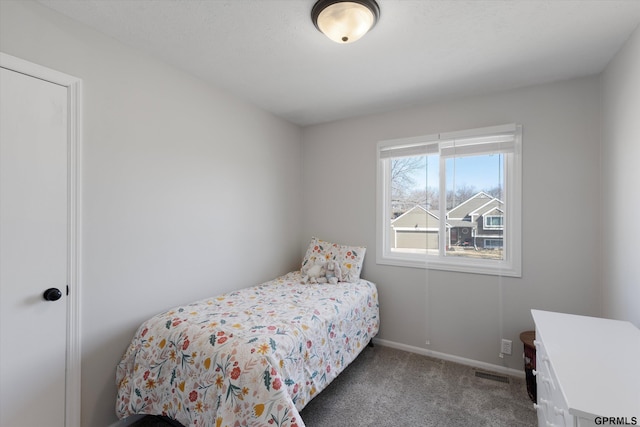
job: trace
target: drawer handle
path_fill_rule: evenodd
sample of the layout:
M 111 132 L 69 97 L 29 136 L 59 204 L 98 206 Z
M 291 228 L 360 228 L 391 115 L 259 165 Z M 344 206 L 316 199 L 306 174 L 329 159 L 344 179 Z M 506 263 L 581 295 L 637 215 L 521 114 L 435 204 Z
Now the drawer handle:
M 545 383 L 552 389 L 555 390 L 555 386 L 552 380 L 541 373 L 538 373 L 540 374 L 536 377 L 540 379 L 540 382 Z
M 533 368 L 532 373 L 535 377 L 536 376 L 538 375 L 538 371 L 534 369 Z
M 555 427 L 555 424 L 551 423 L 547 421 L 546 424 L 547 427 Z
M 555 415 L 564 415 L 564 411 L 565 412 L 562 408 L 557 408 L 559 407 L 554 406 L 554 411 Z

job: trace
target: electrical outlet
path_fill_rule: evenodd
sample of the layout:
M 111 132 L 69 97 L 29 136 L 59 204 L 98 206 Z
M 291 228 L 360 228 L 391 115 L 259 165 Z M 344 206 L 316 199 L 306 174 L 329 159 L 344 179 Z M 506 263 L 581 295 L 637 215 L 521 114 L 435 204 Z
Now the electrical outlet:
M 512 340 L 502 339 L 501 344 L 501 352 L 502 354 L 511 355 L 512 353 Z

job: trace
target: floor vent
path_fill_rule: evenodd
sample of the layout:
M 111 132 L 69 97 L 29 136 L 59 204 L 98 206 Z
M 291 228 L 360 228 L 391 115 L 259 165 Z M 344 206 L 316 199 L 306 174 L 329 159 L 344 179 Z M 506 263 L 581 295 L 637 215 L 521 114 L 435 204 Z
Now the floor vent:
M 476 371 L 474 376 L 481 378 L 495 381 L 505 383 L 509 383 L 509 377 L 504 375 L 500 375 L 486 372 Z

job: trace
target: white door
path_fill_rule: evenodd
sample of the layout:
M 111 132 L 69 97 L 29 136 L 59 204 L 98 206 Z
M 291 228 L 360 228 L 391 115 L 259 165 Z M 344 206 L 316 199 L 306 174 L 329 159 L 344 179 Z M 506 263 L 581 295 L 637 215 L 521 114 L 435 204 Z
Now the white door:
M 67 316 L 68 250 L 68 130 L 67 91 L 66 87 L 0 67 L 0 354 L 0 426 L 5 427 L 63 427 L 65 423 L 65 388 Z M 50 290 L 47 301 L 43 295 L 48 288 L 58 289 L 60 294 Z

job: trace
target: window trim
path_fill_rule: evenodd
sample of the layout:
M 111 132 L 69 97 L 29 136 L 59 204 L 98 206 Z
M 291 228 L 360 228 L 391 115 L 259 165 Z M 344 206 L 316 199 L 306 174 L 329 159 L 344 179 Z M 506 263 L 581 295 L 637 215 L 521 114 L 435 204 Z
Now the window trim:
M 406 138 L 379 141 L 376 150 L 377 169 L 376 190 L 376 264 L 503 276 L 521 277 L 522 231 L 522 126 L 517 124 L 504 125 Z M 507 230 L 503 237 L 504 260 L 478 259 L 459 257 L 443 256 L 441 251 L 439 256 L 411 253 L 401 253 L 393 251 L 390 244 L 391 235 L 386 218 L 390 218 L 391 196 L 390 186 L 386 182 L 390 174 L 390 163 L 387 159 L 393 157 L 392 151 L 401 148 L 407 153 L 414 155 L 433 153 L 435 147 L 439 147 L 439 151 L 451 149 L 450 140 L 462 140 L 463 150 L 473 150 L 473 147 L 464 145 L 464 141 L 487 137 L 489 141 L 495 135 L 512 135 L 513 142 L 509 152 L 505 157 L 504 169 L 505 179 L 504 189 L 506 213 L 503 218 L 503 228 Z M 440 249 L 446 242 L 446 221 L 440 221 Z M 502 146 L 498 139 L 498 143 L 486 144 L 499 152 Z M 440 167 L 440 182 L 444 179 L 444 168 Z M 441 204 L 445 195 L 440 190 Z

